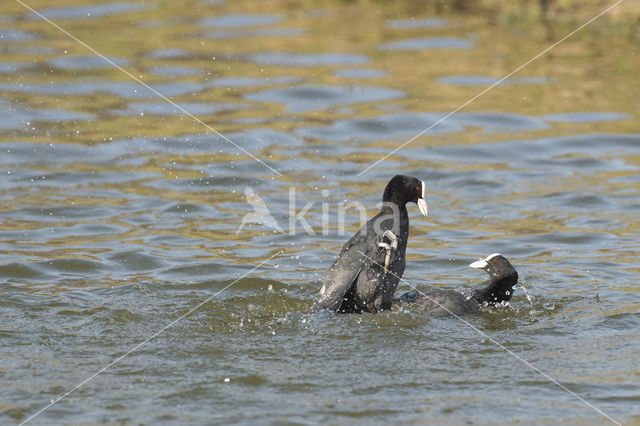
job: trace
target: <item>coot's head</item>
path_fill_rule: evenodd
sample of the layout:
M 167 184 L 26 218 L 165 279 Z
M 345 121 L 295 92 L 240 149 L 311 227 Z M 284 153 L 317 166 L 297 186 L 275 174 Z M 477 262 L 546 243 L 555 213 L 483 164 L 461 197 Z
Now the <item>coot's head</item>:
M 401 175 L 397 175 L 391 179 L 384 190 L 383 198 L 383 202 L 393 202 L 399 206 L 403 206 L 409 202 L 413 202 L 417 204 L 421 213 L 426 217 L 428 213 L 428 209 L 425 197 L 426 195 L 426 186 L 424 182 L 414 177 Z
M 491 282 L 506 278 L 514 278 L 517 280 L 518 275 L 515 269 L 507 259 L 498 253 L 494 253 L 485 258 L 472 263 L 469 266 L 476 269 L 481 269 L 487 272 L 491 278 Z

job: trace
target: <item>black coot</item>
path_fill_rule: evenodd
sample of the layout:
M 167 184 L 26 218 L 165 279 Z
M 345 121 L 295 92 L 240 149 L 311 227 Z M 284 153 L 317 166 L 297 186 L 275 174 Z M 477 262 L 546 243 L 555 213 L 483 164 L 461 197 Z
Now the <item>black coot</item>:
M 356 312 L 377 312 L 391 308 L 394 293 L 405 268 L 405 254 L 409 232 L 409 221 L 406 205 L 410 201 L 417 204 L 421 213 L 427 216 L 427 204 L 425 200 L 425 184 L 417 178 L 397 175 L 388 182 L 383 194 L 383 205 L 379 213 L 365 224 L 344 246 L 338 258 L 323 277 L 321 290 L 310 311 L 328 310 L 341 313 Z
M 402 295 L 399 299 L 395 299 L 393 304 L 394 308 L 401 308 L 413 303 L 419 304 L 426 314 L 433 316 L 459 315 L 478 311 L 483 306 L 494 306 L 503 302 L 509 301 L 513 293 L 513 288 L 518 282 L 518 273 L 508 260 L 497 252 L 485 258 L 472 263 L 470 267 L 486 271 L 490 277 L 490 282 L 486 287 L 476 290 L 470 295 L 464 295 L 454 290 L 434 290 L 425 294 L 417 290 L 413 290 Z

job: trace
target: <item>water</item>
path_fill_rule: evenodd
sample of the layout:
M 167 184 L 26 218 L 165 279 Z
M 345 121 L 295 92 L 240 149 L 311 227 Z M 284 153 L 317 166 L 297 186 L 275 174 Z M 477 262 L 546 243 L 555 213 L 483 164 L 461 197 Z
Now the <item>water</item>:
M 34 3 L 44 14 L 265 163 L 267 167 L 109 65 L 15 2 L 0 5 L 0 108 L 0 316 L 0 423 L 20 423 L 106 366 L 111 366 L 33 419 L 31 423 L 480 423 L 606 423 L 608 418 L 514 356 L 520 357 L 618 422 L 640 422 L 638 243 L 640 132 L 637 122 L 637 46 L 602 19 L 364 173 L 359 173 L 549 45 L 534 23 L 492 24 L 480 16 L 438 15 L 427 9 L 332 2 L 290 9 L 283 3 L 193 1 L 186 6 L 164 2 L 120 2 L 58 7 Z M 509 307 L 464 318 L 429 319 L 415 311 L 333 317 L 301 315 L 319 290 L 319 279 L 365 214 L 372 217 L 386 181 L 398 172 L 426 180 L 430 217 L 424 218 L 410 205 L 411 232 L 405 281 L 398 290 L 473 287 L 486 278 L 466 265 L 496 251 L 513 261 L 528 292 L 518 287 Z M 566 34 L 576 26 L 557 23 L 557 34 Z M 362 202 L 367 212 L 347 207 L 349 202 Z

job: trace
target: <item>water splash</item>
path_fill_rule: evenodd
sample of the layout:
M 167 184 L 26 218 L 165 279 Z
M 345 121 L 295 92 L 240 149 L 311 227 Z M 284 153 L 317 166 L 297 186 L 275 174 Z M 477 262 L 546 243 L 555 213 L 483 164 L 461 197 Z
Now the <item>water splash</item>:
M 517 285 L 521 288 L 531 307 L 533 309 L 534 306 L 533 299 L 530 295 L 524 283 L 520 281 Z

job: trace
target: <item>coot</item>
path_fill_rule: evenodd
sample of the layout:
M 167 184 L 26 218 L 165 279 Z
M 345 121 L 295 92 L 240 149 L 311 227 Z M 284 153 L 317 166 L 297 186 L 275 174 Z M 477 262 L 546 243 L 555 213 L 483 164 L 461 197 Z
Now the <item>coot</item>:
M 309 312 L 328 310 L 341 313 L 362 312 L 377 312 L 391 308 L 394 293 L 405 268 L 405 254 L 409 232 L 409 219 L 405 204 L 412 202 L 417 204 L 421 213 L 426 216 L 428 212 L 425 196 L 425 183 L 416 178 L 402 175 L 397 175 L 390 180 L 383 193 L 383 204 L 379 213 L 371 219 L 346 243 L 337 259 L 323 277 L 321 290 Z
M 459 315 L 478 311 L 482 307 L 494 306 L 509 301 L 513 293 L 513 288 L 518 282 L 518 273 L 508 260 L 498 253 L 494 253 L 481 260 L 471 263 L 470 267 L 486 271 L 490 277 L 490 283 L 485 287 L 474 291 L 468 296 L 454 290 L 433 290 L 425 294 L 417 290 L 413 290 L 404 294 L 393 302 L 394 309 L 405 307 L 410 304 L 419 304 L 424 313 L 433 316 Z

